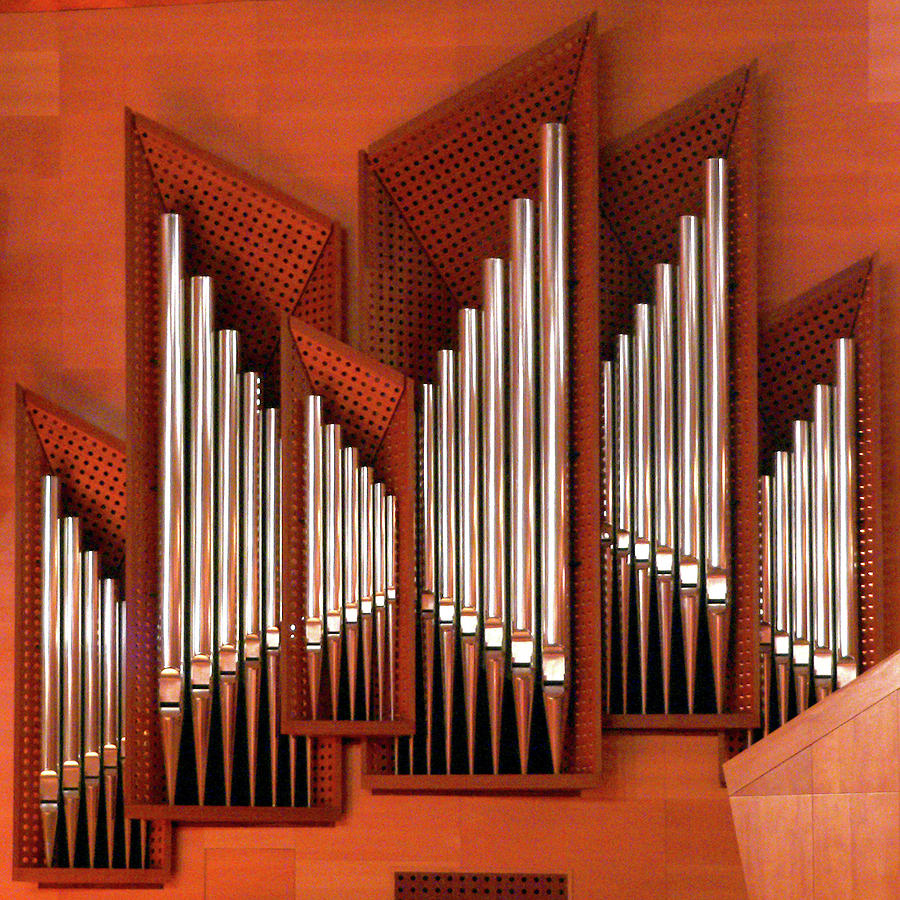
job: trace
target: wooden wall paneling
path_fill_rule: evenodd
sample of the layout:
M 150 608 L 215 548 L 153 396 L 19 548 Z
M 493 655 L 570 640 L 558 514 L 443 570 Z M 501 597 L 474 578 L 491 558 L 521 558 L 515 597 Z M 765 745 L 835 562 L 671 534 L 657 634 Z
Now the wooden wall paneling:
M 342 246 L 338 227 L 319 214 L 205 152 L 153 122 L 127 111 L 125 120 L 127 313 L 128 501 L 132 513 L 127 519 L 127 576 L 132 604 L 128 620 L 128 717 L 126 730 L 129 752 L 125 778 L 126 804 L 132 815 L 218 823 L 331 823 L 339 816 L 343 801 L 341 744 L 335 739 L 314 740 L 307 748 L 312 790 L 308 807 L 166 804 L 157 704 L 157 600 L 159 389 L 158 228 L 162 211 L 182 213 L 186 236 L 185 266 L 188 274 L 212 274 L 215 287 L 215 327 L 236 327 L 241 333 L 241 367 L 262 372 L 265 404 L 278 404 L 280 316 L 291 311 L 336 332 L 342 331 Z
M 45 867 L 38 789 L 41 731 L 41 540 L 42 477 L 47 474 L 57 474 L 62 484 L 62 505 L 67 515 L 77 515 L 82 523 L 83 547 L 100 551 L 104 575 L 122 578 L 125 548 L 125 450 L 122 442 L 39 396 L 20 387 L 16 391 L 16 658 L 15 675 L 16 721 L 14 758 L 15 792 L 13 807 L 13 879 L 45 885 L 107 887 L 160 886 L 170 879 L 172 871 L 172 836 L 170 823 L 150 822 L 147 869 Z M 129 597 L 123 584 L 122 595 Z

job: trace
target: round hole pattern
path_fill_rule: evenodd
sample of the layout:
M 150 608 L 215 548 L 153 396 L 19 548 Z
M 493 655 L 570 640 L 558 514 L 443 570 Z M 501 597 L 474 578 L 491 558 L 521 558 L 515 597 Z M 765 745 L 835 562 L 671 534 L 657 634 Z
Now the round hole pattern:
M 395 877 L 395 899 L 400 900 L 430 900 L 434 898 L 454 898 L 458 900 L 484 900 L 514 898 L 536 900 L 540 898 L 558 898 L 564 900 L 569 896 L 567 875 L 561 874 L 523 873 L 404 872 L 396 872 Z

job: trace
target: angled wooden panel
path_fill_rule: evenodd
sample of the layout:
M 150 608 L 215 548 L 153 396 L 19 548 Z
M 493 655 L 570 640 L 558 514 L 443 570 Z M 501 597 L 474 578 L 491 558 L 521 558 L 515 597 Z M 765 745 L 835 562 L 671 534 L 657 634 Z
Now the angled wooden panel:
M 758 613 L 757 394 L 756 199 L 756 69 L 753 65 L 737 71 L 620 140 L 600 149 L 600 352 L 611 360 L 616 333 L 632 331 L 632 305 L 652 299 L 653 267 L 658 262 L 678 262 L 678 216 L 703 213 L 704 160 L 714 156 L 726 157 L 729 169 L 729 268 L 731 389 L 730 458 L 732 511 L 731 534 L 734 603 L 732 608 L 726 700 L 723 713 L 715 713 L 711 666 L 699 666 L 695 714 L 688 716 L 684 680 L 677 675 L 683 662 L 679 639 L 673 642 L 672 713 L 664 716 L 661 685 L 649 699 L 650 715 L 615 714 L 604 719 L 608 727 L 698 729 L 752 726 L 759 718 Z M 622 697 L 618 663 L 613 662 L 612 698 Z M 659 656 L 654 640 L 650 652 Z
M 47 474 L 59 475 L 62 483 L 62 504 L 65 512 L 82 518 L 84 547 L 99 551 L 106 575 L 119 575 L 123 563 L 125 515 L 124 490 L 125 453 L 122 442 L 32 392 L 17 388 L 16 501 L 16 634 L 13 834 L 13 873 L 15 880 L 32 881 L 48 886 L 159 886 L 170 879 L 172 864 L 172 837 L 169 823 L 151 823 L 149 834 L 149 867 L 143 870 L 121 869 L 46 868 L 43 864 L 43 844 L 38 792 L 41 731 L 41 531 L 42 477 Z
M 798 297 L 760 322 L 760 442 L 762 471 L 768 471 L 775 449 L 788 447 L 791 422 L 796 418 L 812 418 L 812 387 L 817 382 L 834 384 L 835 340 L 840 337 L 855 337 L 857 344 L 857 416 L 859 559 L 859 626 L 863 669 L 870 667 L 882 659 L 884 651 L 884 605 L 896 602 L 883 591 L 881 480 L 881 395 L 880 314 L 876 257 L 863 259 Z
M 414 733 L 416 693 L 415 668 L 415 519 L 416 491 L 414 386 L 412 380 L 361 352 L 293 317 L 283 321 L 281 357 L 283 469 L 283 543 L 282 694 L 281 727 L 288 733 L 349 736 L 402 735 Z M 307 396 L 318 393 L 323 399 L 323 421 L 341 425 L 344 445 L 358 448 L 360 464 L 373 466 L 377 477 L 396 498 L 396 551 L 397 605 L 394 626 L 394 719 L 361 719 L 363 691 L 357 690 L 357 712 L 354 720 L 348 707 L 338 716 L 333 716 L 328 678 L 323 674 L 320 684 L 319 718 L 311 718 L 305 645 L 307 555 L 306 510 L 307 463 L 304 438 Z M 373 709 L 378 710 L 377 683 L 372 686 Z
M 126 802 L 132 815 L 212 823 L 326 823 L 336 821 L 343 803 L 341 743 L 331 739 L 312 742 L 307 758 L 311 767 L 312 794 L 309 807 L 167 805 L 157 709 L 158 480 L 160 391 L 159 229 L 160 214 L 171 210 L 185 216 L 187 274 L 211 274 L 215 283 L 215 327 L 234 327 L 241 331 L 241 368 L 256 366 L 262 375 L 267 404 L 278 404 L 280 370 L 278 357 L 280 318 L 287 311 L 297 311 L 335 332 L 341 330 L 342 234 L 329 220 L 148 120 L 127 111 L 126 116 L 126 391 L 128 458 L 127 576 L 130 606 L 127 624 L 128 708 L 126 731 L 129 750 L 124 780 Z

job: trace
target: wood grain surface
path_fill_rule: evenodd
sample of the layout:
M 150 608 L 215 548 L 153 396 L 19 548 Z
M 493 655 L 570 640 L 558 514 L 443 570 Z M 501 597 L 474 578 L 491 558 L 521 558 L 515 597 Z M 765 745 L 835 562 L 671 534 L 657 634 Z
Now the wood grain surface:
M 345 224 L 349 231 L 351 329 L 355 327 L 357 150 L 598 6 L 590 2 L 431 0 L 262 2 L 0 15 L 0 622 L 0 797 L 0 894 L 38 896 L 33 888 L 8 883 L 11 776 L 13 384 L 18 381 L 124 437 L 124 323 L 123 106 L 137 109 Z M 759 279 L 761 307 L 774 307 L 875 249 L 882 253 L 884 422 L 897 421 L 900 397 L 893 373 L 900 342 L 900 235 L 896 227 L 900 162 L 900 67 L 895 9 L 885 0 L 709 0 L 621 0 L 599 3 L 601 119 L 605 137 L 616 138 L 755 57 L 760 70 Z M 620 735 L 604 739 L 605 788 L 586 799 L 380 797 L 358 788 L 358 749 L 350 750 L 349 812 L 337 828 L 302 830 L 182 828 L 177 835 L 176 880 L 160 897 L 217 897 L 223 877 L 242 887 L 231 861 L 245 864 L 245 897 L 277 896 L 293 865 L 293 892 L 302 897 L 390 898 L 395 869 L 567 871 L 573 898 L 741 898 L 745 891 L 725 793 L 718 785 L 714 738 Z M 897 534 L 900 521 L 900 430 L 886 427 L 884 455 L 885 535 Z M 886 543 L 885 584 L 900 576 L 900 553 Z M 900 604 L 888 619 L 887 648 L 900 645 Z M 786 822 L 805 823 L 817 811 L 801 805 L 785 810 Z M 844 846 L 862 851 L 859 829 L 844 834 Z M 865 811 L 865 823 L 893 813 L 884 805 Z M 274 858 L 279 882 L 263 878 Z

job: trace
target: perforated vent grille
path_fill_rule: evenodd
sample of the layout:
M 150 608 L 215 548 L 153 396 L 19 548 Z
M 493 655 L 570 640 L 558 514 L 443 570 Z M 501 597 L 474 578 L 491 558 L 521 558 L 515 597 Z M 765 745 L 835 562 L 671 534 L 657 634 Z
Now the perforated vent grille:
M 441 106 L 375 144 L 362 164 L 362 251 L 366 278 L 364 296 L 369 312 L 366 347 L 372 355 L 414 377 L 433 378 L 437 349 L 456 346 L 457 310 L 462 305 L 480 306 L 479 285 L 482 258 L 494 255 L 508 257 L 509 201 L 516 196 L 537 194 L 539 167 L 538 140 L 542 122 L 565 120 L 570 134 L 570 325 L 571 341 L 570 410 L 571 434 L 571 642 L 575 663 L 561 776 L 501 774 L 496 784 L 488 775 L 462 776 L 448 789 L 478 789 L 478 785 L 525 787 L 537 777 L 544 789 L 565 789 L 566 778 L 599 775 L 600 727 L 600 624 L 595 613 L 599 599 L 599 424 L 597 191 L 597 51 L 593 20 L 582 21 Z M 391 775 L 394 771 L 393 749 L 385 742 L 368 742 L 367 773 Z M 379 778 L 378 789 L 444 789 L 443 775 L 413 775 L 401 783 Z
M 659 262 L 677 262 L 678 217 L 685 214 L 702 214 L 704 160 L 714 156 L 725 156 L 729 164 L 729 213 L 731 402 L 730 451 L 734 601 L 732 613 L 726 712 L 754 712 L 758 707 L 758 594 L 757 449 L 755 437 L 757 433 L 756 200 L 756 101 L 754 69 L 742 69 L 624 139 L 600 151 L 601 266 L 600 271 L 600 346 L 608 359 L 617 331 L 630 331 L 633 303 L 651 300 L 653 266 Z
M 559 898 L 563 900 L 569 896 L 567 876 L 562 874 L 490 874 L 456 873 L 398 872 L 395 876 L 395 899 L 400 900 L 424 900 L 432 898 L 454 898 L 458 900 L 487 900 L 491 898 L 506 900 L 513 898 Z
M 326 285 L 333 273 L 318 273 L 316 290 L 308 295 L 304 291 L 335 227 L 331 221 L 206 153 L 144 117 L 134 117 L 137 134 L 165 210 L 182 214 L 186 224 L 187 273 L 212 275 L 217 290 L 216 327 L 236 328 L 242 335 L 242 359 L 246 367 L 264 368 L 277 348 L 280 315 L 292 312 L 327 332 L 341 334 L 342 308 Z M 326 262 L 340 266 L 340 241 L 332 242 Z
M 812 387 L 817 383 L 834 383 L 835 339 L 853 336 L 857 341 L 859 566 L 860 633 L 863 667 L 870 667 L 883 657 L 881 522 L 880 322 L 872 259 L 864 259 L 823 284 L 795 299 L 789 306 L 766 318 L 761 325 L 760 352 L 760 438 L 762 470 L 769 471 L 774 450 L 789 446 L 790 423 L 796 418 L 812 418 Z
M 305 516 L 307 481 L 305 442 L 306 397 L 315 392 L 323 397 L 324 421 L 341 424 L 344 443 L 360 450 L 360 463 L 373 466 L 377 476 L 396 497 L 397 530 L 396 537 L 397 616 L 393 626 L 396 661 L 394 673 L 395 718 L 411 721 L 415 705 L 414 658 L 415 650 L 415 471 L 413 385 L 409 379 L 342 343 L 293 318 L 284 325 L 282 339 L 283 530 L 284 575 L 282 632 L 285 651 L 285 687 L 282 706 L 284 727 L 291 729 L 310 719 L 306 656 L 304 645 L 306 572 L 307 568 Z M 320 695 L 320 718 L 329 716 L 330 698 L 324 678 Z M 370 723 L 358 722 L 356 734 L 371 733 Z M 372 685 L 373 709 L 378 709 L 377 683 Z M 316 728 L 328 731 L 328 722 Z
M 102 559 L 105 574 L 114 574 L 121 568 L 125 550 L 125 452 L 122 443 L 112 438 L 103 440 L 93 435 L 93 429 L 72 424 L 64 415 L 32 398 L 27 398 L 26 407 L 54 474 L 60 476 L 63 487 L 63 501 L 67 514 L 76 515 L 81 519 L 84 548 L 89 549 L 104 548 Z
M 135 878 L 126 870 L 105 870 L 99 878 L 84 870 L 48 870 L 43 867 L 43 839 L 39 813 L 38 778 L 40 770 L 41 678 L 41 478 L 52 472 L 62 479 L 64 511 L 82 517 L 86 543 L 99 551 L 106 570 L 112 572 L 120 567 L 124 548 L 124 452 L 121 443 L 39 397 L 21 390 L 17 399 L 16 546 L 16 665 L 14 867 L 33 871 L 18 876 L 47 883 L 128 884 Z M 157 884 L 166 880 L 170 872 L 170 828 L 152 825 L 149 830 L 149 864 Z
M 335 331 L 341 318 L 341 237 L 327 220 L 146 120 L 129 114 L 126 123 L 126 178 L 127 350 L 126 401 L 129 448 L 127 502 L 132 512 L 126 524 L 129 609 L 126 659 L 129 675 L 126 732 L 130 752 L 125 777 L 126 798 L 134 805 L 165 806 L 165 783 L 156 706 L 157 683 L 157 577 L 158 517 L 157 496 L 159 385 L 159 320 L 157 290 L 159 215 L 168 208 L 186 215 L 190 265 L 216 277 L 216 324 L 240 328 L 243 342 L 242 365 L 260 367 L 271 399 L 279 384 L 278 336 L 282 312 L 293 311 L 313 319 L 320 328 Z M 333 807 L 338 810 L 342 796 L 340 747 L 329 741 L 317 742 L 314 798 L 338 798 Z M 308 810 L 281 808 L 273 817 L 310 819 Z M 220 808 L 210 807 L 210 819 L 221 822 L 229 817 Z M 235 818 L 247 815 L 236 808 Z

